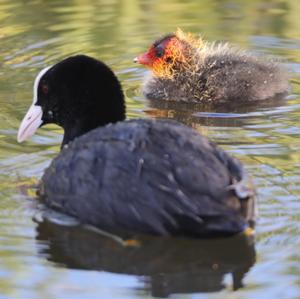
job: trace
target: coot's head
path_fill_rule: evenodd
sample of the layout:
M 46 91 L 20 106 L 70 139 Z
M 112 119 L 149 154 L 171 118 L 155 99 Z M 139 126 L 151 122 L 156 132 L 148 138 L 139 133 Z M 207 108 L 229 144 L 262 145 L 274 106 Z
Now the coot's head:
M 110 68 L 103 63 L 93 58 L 82 55 L 78 55 L 66 59 L 51 67 L 48 67 L 39 72 L 35 80 L 33 90 L 33 102 L 21 124 L 18 133 L 18 142 L 21 142 L 33 135 L 38 128 L 46 124 L 53 123 L 61 126 L 64 130 L 64 136 L 63 145 L 75 138 L 97 127 L 125 119 L 125 109 L 124 98 L 120 83 Z
M 187 68 L 193 67 L 194 61 L 195 56 L 197 52 L 197 49 L 201 46 L 202 40 L 195 38 L 191 33 L 185 33 L 179 29 L 174 33 L 170 33 L 159 39 L 154 42 L 150 47 L 147 52 L 140 55 L 135 58 L 134 61 L 143 65 L 150 68 L 153 72 L 155 76 L 160 77 L 169 78 L 173 78 L 176 73 L 182 71 Z

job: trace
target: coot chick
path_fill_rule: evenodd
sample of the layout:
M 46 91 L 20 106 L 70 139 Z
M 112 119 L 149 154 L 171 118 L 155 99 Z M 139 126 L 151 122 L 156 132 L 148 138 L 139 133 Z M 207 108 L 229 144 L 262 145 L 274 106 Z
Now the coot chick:
M 152 70 L 152 74 L 146 80 L 143 87 L 143 92 L 146 97 L 150 99 L 160 99 L 174 101 L 199 102 L 206 103 L 212 102 L 219 103 L 233 101 L 243 102 L 244 101 L 260 101 L 276 97 L 281 97 L 287 94 L 289 90 L 288 76 L 286 70 L 279 62 L 269 58 L 255 56 L 245 51 L 239 50 L 231 46 L 227 43 L 209 43 L 202 40 L 189 33 L 187 34 L 179 29 L 174 33 L 171 33 L 156 41 L 152 44 L 147 52 L 138 56 L 133 60 L 148 67 Z
M 242 231 L 254 224 L 255 210 L 255 195 L 241 163 L 192 129 L 170 120 L 133 120 L 123 121 L 125 117 L 124 97 L 118 80 L 113 73 L 105 64 L 90 57 L 81 55 L 68 58 L 51 67 L 40 72 L 35 81 L 33 103 L 22 122 L 18 134 L 18 141 L 22 141 L 29 137 L 41 126 L 48 123 L 59 124 L 64 130 L 63 149 L 46 170 L 41 181 L 40 194 L 46 205 L 69 215 L 77 217 L 82 223 L 94 226 L 110 232 L 124 232 L 147 233 L 157 235 L 179 235 L 195 237 L 208 237 L 220 235 L 231 235 Z

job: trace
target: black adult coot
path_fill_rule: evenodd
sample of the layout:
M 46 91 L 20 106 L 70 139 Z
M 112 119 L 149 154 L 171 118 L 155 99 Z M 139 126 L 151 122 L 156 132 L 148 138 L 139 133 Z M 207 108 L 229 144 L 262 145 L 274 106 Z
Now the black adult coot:
M 143 92 L 145 96 L 151 99 L 161 99 L 165 100 L 207 103 L 239 102 L 252 101 L 260 101 L 272 98 L 282 97 L 288 93 L 289 89 L 289 85 L 287 72 L 283 66 L 276 60 L 265 57 L 258 57 L 244 51 L 236 49 L 226 43 L 209 43 L 197 38 L 191 34 L 187 34 L 178 29 L 177 32 L 169 34 L 158 40 L 152 44 L 147 52 L 137 57 L 135 61 L 148 67 L 152 70 L 152 74 L 145 82 L 143 88 Z
M 40 195 L 47 206 L 78 218 L 81 223 L 92 225 L 105 230 L 115 232 L 121 231 L 162 235 L 180 235 L 197 237 L 235 234 L 254 224 L 255 210 L 255 201 L 253 189 L 249 186 L 245 172 L 241 163 L 192 129 L 170 120 L 153 120 L 139 119 L 125 121 L 125 109 L 124 98 L 120 84 L 113 72 L 103 63 L 90 57 L 81 55 L 68 58 L 49 68 L 42 70 L 35 80 L 33 103 L 22 122 L 18 134 L 18 142 L 22 141 L 34 134 L 38 127 L 51 123 L 59 124 L 64 130 L 63 147 L 60 153 L 46 170 L 41 180 Z

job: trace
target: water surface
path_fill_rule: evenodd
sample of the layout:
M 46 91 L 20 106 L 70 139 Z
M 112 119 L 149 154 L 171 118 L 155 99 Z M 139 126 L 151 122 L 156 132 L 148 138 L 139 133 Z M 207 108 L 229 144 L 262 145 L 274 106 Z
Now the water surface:
M 0 298 L 111 298 L 150 298 L 154 297 L 191 298 L 266 298 L 300 298 L 300 201 L 300 126 L 300 58 L 299 19 L 300 3 L 292 0 L 280 1 L 191 1 L 170 0 L 160 1 L 133 0 L 95 1 L 11 1 L 1 0 L 0 5 L 0 62 L 0 245 Z M 36 183 L 51 160 L 59 151 L 62 131 L 54 126 L 42 129 L 27 143 L 17 144 L 16 135 L 19 124 L 31 101 L 33 80 L 39 70 L 68 56 L 79 53 L 84 53 L 103 60 L 118 74 L 125 92 L 128 118 L 151 117 L 173 118 L 198 130 L 212 139 L 232 154 L 242 160 L 253 177 L 258 190 L 260 215 L 255 242 L 239 237 L 222 240 L 169 240 L 145 237 L 140 247 L 128 248 L 117 242 L 81 228 L 67 227 L 38 221 L 41 207 L 34 199 L 34 190 L 25 187 Z M 284 101 L 270 101 L 259 106 L 249 106 L 209 109 L 195 105 L 150 102 L 143 98 L 139 89 L 146 70 L 132 63 L 132 59 L 160 35 L 179 28 L 200 34 L 208 40 L 225 40 L 252 51 L 280 56 L 291 72 L 292 94 Z

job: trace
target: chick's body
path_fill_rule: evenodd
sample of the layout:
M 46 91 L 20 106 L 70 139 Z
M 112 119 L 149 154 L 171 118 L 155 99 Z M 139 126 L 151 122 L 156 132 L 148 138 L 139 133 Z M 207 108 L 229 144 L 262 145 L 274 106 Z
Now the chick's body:
M 274 97 L 286 95 L 289 90 L 288 76 L 285 68 L 276 59 L 259 57 L 232 47 L 227 44 L 210 44 L 186 35 L 183 32 L 177 33 L 172 37 L 167 37 L 168 40 L 163 42 L 164 56 L 156 58 L 154 54 L 153 63 L 147 65 L 154 71 L 144 83 L 143 92 L 146 97 L 152 99 L 159 99 L 175 101 L 198 102 L 216 102 L 241 101 L 256 101 L 263 100 Z M 174 47 L 180 47 L 176 51 L 174 56 Z M 150 51 L 143 55 L 148 55 Z

